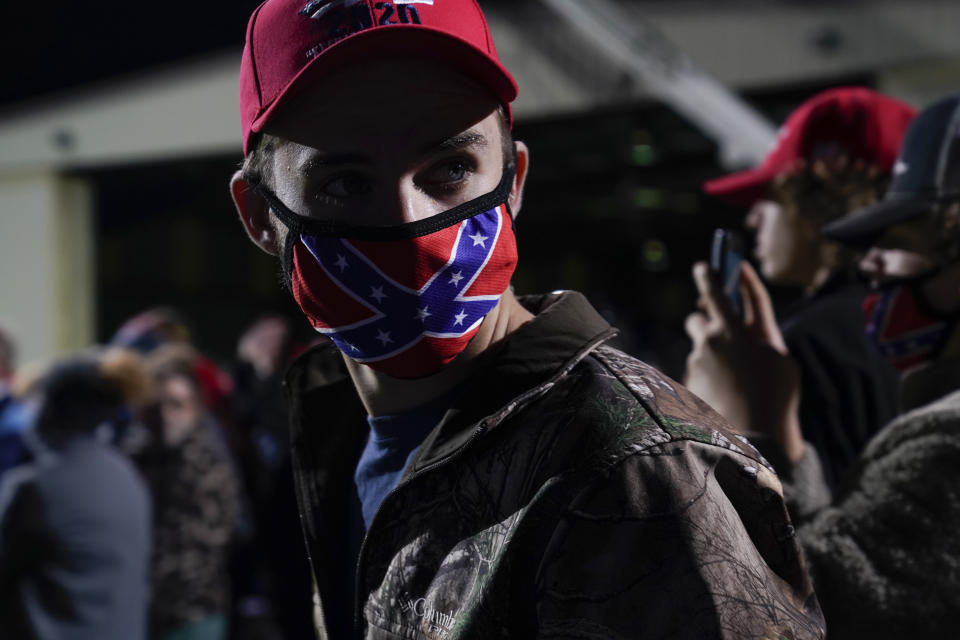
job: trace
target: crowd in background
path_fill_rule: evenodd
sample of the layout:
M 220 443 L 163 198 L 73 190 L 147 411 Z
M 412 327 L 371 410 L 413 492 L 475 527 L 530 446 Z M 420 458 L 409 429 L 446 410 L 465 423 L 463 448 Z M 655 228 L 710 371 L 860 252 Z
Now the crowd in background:
M 108 343 L 40 368 L 15 368 L 15 340 L 0 332 L 0 596 L 3 637 L 63 637 L 61 625 L 90 625 L 91 637 L 170 640 L 241 638 L 271 640 L 310 637 L 310 585 L 293 488 L 281 377 L 283 368 L 305 345 L 294 344 L 288 321 L 278 316 L 261 317 L 240 337 L 234 362 L 218 365 L 193 342 L 188 320 L 174 309 L 157 308 L 130 318 Z

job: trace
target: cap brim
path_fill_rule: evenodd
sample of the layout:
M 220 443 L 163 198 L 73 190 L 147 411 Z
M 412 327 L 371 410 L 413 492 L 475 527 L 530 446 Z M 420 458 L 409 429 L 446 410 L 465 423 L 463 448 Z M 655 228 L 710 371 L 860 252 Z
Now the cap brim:
M 286 85 L 277 98 L 251 125 L 252 132 L 260 132 L 276 111 L 301 91 L 331 72 L 385 55 L 412 55 L 442 61 L 461 71 L 492 92 L 507 107 L 516 98 L 518 91 L 516 82 L 506 69 L 483 52 L 454 34 L 425 25 L 397 24 L 358 32 L 329 47 L 309 63 Z
M 772 171 L 768 167 L 762 166 L 731 174 L 705 182 L 702 189 L 708 194 L 740 206 L 749 207 L 765 195 L 767 185 L 773 180 L 774 176 Z
M 893 198 L 887 198 L 876 204 L 863 208 L 830 223 L 820 229 L 820 235 L 845 244 L 859 246 L 871 245 L 888 226 L 912 219 L 926 212 L 935 204 L 935 200 L 927 198 Z

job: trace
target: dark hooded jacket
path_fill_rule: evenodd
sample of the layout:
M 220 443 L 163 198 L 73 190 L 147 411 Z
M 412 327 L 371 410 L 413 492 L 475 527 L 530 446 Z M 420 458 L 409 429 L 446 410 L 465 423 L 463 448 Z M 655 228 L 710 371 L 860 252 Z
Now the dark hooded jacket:
M 386 497 L 367 532 L 356 568 L 355 629 L 343 637 L 413 638 L 823 638 L 822 620 L 783 501 L 778 479 L 754 448 L 728 430 L 722 418 L 682 387 L 641 362 L 603 344 L 615 333 L 579 294 L 565 293 L 521 300 L 537 317 L 516 331 L 467 382 L 458 400 L 420 447 L 396 489 Z M 319 595 L 319 636 L 341 638 L 323 623 L 332 617 L 324 604 L 336 600 L 338 576 L 349 575 L 347 503 L 356 462 L 368 436 L 364 412 L 337 352 L 321 349 L 303 355 L 288 374 L 295 481 L 308 551 Z

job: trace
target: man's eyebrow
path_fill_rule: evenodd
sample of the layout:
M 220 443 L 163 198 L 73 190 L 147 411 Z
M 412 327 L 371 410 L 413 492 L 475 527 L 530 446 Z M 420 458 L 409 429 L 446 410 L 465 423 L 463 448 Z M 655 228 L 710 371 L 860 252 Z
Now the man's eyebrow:
M 481 148 L 486 147 L 489 143 L 488 139 L 482 134 L 476 131 L 470 130 L 453 136 L 432 145 L 428 145 L 425 151 L 450 150 L 456 150 L 471 147 L 476 147 Z
M 313 154 L 297 163 L 297 172 L 304 175 L 309 174 L 321 168 L 338 165 L 351 164 L 360 164 L 369 162 L 369 158 L 360 154 Z

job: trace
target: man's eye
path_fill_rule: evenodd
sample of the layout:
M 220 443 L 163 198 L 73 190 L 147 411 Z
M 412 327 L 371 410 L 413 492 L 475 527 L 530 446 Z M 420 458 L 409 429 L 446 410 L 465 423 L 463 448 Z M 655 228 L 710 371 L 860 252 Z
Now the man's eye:
M 460 182 L 466 179 L 473 169 L 470 163 L 464 160 L 453 160 L 438 165 L 429 171 L 425 178 L 425 183 L 435 185 L 441 185 Z
M 360 175 L 346 175 L 332 179 L 323 186 L 322 190 L 324 194 L 332 197 L 339 198 L 353 197 L 365 195 L 372 191 L 372 184 L 368 179 Z
M 447 165 L 447 176 L 450 181 L 459 181 L 465 178 L 469 169 L 466 163 L 458 161 Z

